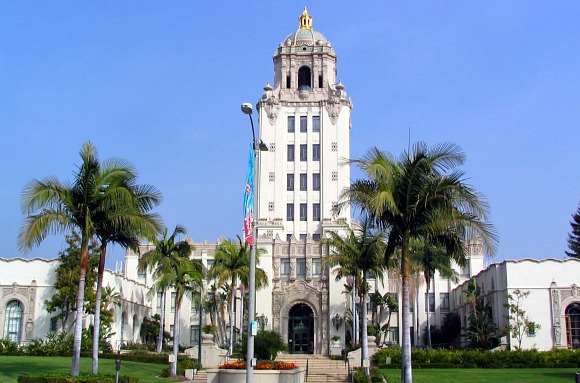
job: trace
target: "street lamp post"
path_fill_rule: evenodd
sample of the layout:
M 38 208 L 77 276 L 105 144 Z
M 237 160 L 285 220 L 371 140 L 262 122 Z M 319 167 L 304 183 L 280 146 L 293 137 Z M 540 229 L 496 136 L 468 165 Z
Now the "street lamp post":
M 258 220 L 258 184 L 256 166 L 259 166 L 259 155 L 260 151 L 268 151 L 268 146 L 260 140 L 256 138 L 252 115 L 253 109 L 251 103 L 242 103 L 241 108 L 242 112 L 248 115 L 251 123 L 253 141 L 254 159 L 254 170 L 253 174 L 254 194 L 254 213 L 252 219 L 252 243 L 250 246 L 250 259 L 249 282 L 248 316 L 247 339 L 246 372 L 246 383 L 253 383 L 253 372 L 255 363 L 254 352 L 254 334 L 252 333 L 254 325 L 255 313 L 256 289 L 256 263 L 257 227 L 256 223 Z

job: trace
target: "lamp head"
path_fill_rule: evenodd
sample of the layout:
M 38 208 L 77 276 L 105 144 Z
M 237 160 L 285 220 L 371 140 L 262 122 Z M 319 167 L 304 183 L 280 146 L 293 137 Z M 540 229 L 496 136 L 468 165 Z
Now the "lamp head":
M 246 114 L 251 115 L 253 111 L 253 108 L 251 103 L 244 103 L 241 105 L 241 109 L 244 114 Z

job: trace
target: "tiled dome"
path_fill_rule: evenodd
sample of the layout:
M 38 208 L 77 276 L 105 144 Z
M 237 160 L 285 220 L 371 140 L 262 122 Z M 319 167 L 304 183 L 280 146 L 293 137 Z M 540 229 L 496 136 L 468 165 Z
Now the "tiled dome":
M 305 45 L 310 46 L 324 44 L 329 42 L 323 34 L 312 29 L 312 17 L 308 13 L 305 6 L 303 13 L 299 19 L 300 21 L 299 28 L 297 31 L 290 34 L 285 38 L 283 44 L 286 45 L 301 46 Z

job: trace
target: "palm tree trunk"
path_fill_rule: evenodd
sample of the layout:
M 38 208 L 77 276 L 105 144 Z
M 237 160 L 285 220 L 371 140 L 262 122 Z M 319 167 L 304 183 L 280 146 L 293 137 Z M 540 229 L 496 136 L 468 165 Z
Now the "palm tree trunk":
M 161 294 L 161 308 L 160 313 L 159 332 L 157 346 L 157 353 L 161 353 L 162 349 L 164 332 L 164 327 L 165 311 L 166 301 L 165 303 L 166 294 L 165 289 L 162 289 Z
M 426 279 L 427 286 L 426 299 L 426 315 L 427 335 L 427 347 L 431 349 L 431 341 L 430 320 L 430 277 L 429 277 L 427 278 Z
M 80 369 L 80 358 L 82 335 L 82 331 L 84 308 L 84 299 L 86 276 L 88 264 L 88 250 L 82 251 L 87 255 L 82 257 L 79 278 L 75 324 L 74 329 L 73 355 L 70 375 L 74 377 L 79 375 Z
M 367 319 L 366 292 L 363 291 L 361 302 L 361 311 L 362 343 L 362 351 L 361 353 L 364 369 L 365 374 L 368 378 L 370 375 L 370 368 L 365 364 L 369 361 L 368 341 L 368 337 L 367 330 L 368 326 Z M 366 286 L 366 281 L 363 277 L 363 286 L 367 287 Z
M 232 285 L 230 297 L 230 301 L 229 320 L 230 321 L 229 326 L 229 343 L 228 354 L 230 357 L 233 353 L 233 344 L 234 338 L 233 334 L 234 322 L 234 306 L 235 294 L 234 281 L 232 281 Z
M 173 346 L 173 361 L 171 364 L 171 377 L 176 377 L 177 373 L 177 359 L 179 347 L 179 337 L 180 333 L 179 328 L 179 315 L 181 303 L 181 299 L 177 303 L 178 299 L 176 296 L 176 302 L 174 316 L 174 323 Z
M 404 235 L 402 242 L 402 255 L 401 264 L 402 286 L 402 321 L 403 327 L 402 350 L 402 359 L 401 382 L 404 383 L 412 383 L 411 347 L 411 339 L 410 332 L 411 322 L 409 293 L 410 277 L 409 239 Z
M 98 364 L 99 345 L 100 335 L 100 318 L 102 294 L 102 286 L 105 262 L 106 254 L 106 242 L 100 246 L 101 247 L 98 271 L 97 285 L 96 289 L 95 306 L 93 329 L 92 361 L 92 374 L 98 374 L 99 365 Z
M 355 300 L 356 294 L 356 279 L 353 279 L 352 301 L 353 305 L 353 311 L 352 309 L 353 315 L 353 334 L 354 344 L 358 344 L 359 340 L 358 323 L 358 318 L 356 304 L 356 298 Z

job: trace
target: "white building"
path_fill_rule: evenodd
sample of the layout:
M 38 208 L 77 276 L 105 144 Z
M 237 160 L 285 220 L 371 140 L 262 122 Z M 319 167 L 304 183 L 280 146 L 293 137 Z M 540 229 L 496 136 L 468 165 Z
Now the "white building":
M 267 328 L 279 332 L 289 344 L 290 352 L 328 354 L 331 336 L 339 334 L 343 346 L 351 331 L 344 321 L 337 327 L 331 320 L 337 315 L 342 318 L 351 306 L 350 299 L 342 293 L 345 281 L 336 281 L 333 272 L 325 268 L 322 260 L 329 252 L 328 246 L 318 241 L 329 231 L 340 232 L 351 223 L 348 208 L 335 215 L 332 209 L 339 200 L 339 194 L 350 185 L 350 169 L 342 163 L 350 157 L 351 102 L 337 76 L 337 55 L 326 37 L 312 28 L 312 18 L 305 9 L 299 20 L 299 28 L 283 39 L 273 56 L 274 72 L 273 86 L 267 83 L 256 108 L 259 116 L 258 135 L 269 147 L 269 151 L 261 153 L 258 165 L 257 246 L 266 250 L 266 254 L 260 257 L 260 267 L 266 271 L 270 286 L 257 292 L 256 314 L 269 318 Z M 507 261 L 484 268 L 482 245 L 474 240 L 468 247 L 468 264 L 459 270 L 460 286 L 435 274 L 430 287 L 430 308 L 425 308 L 425 283 L 417 285 L 413 307 L 413 344 L 420 345 L 428 314 L 432 325 L 440 325 L 446 313 L 457 310 L 465 327 L 466 313 L 462 290 L 474 274 L 484 289 L 484 294 L 493 304 L 494 318 L 500 327 L 504 326 L 506 293 L 518 288 L 531 291 L 524 308 L 541 327 L 534 339 L 524 339 L 523 348 L 577 347 L 580 336 L 580 301 L 576 285 L 580 285 L 580 260 Z M 20 343 L 36 337 L 44 337 L 51 329 L 51 319 L 43 303 L 53 292 L 55 261 L 0 259 L 0 338 L 8 337 Z M 137 272 L 139 256 L 152 248 L 144 243 L 138 253 L 126 252 L 124 275 L 107 271 L 104 284 L 115 287 L 123 296 L 123 307 L 115 309 L 115 334 L 111 340 L 115 347 L 127 341 L 139 341 L 139 328 L 144 318 L 160 312 L 160 298 L 149 299 L 146 294 L 152 283 L 151 274 Z M 186 298 L 181 310 L 180 324 L 181 342 L 185 347 L 198 344 L 200 319 L 198 309 Z M 211 267 L 217 246 L 214 242 L 194 243 L 194 257 Z M 165 329 L 173 333 L 173 297 L 170 291 L 166 304 Z M 374 280 L 376 291 L 398 293 L 399 281 L 385 281 L 384 286 Z M 390 341 L 400 341 L 398 314 L 391 319 Z

